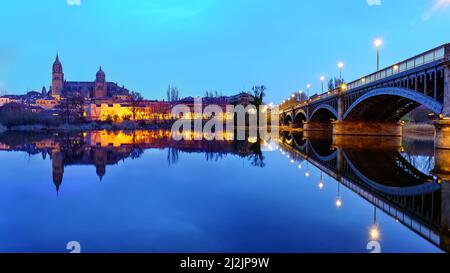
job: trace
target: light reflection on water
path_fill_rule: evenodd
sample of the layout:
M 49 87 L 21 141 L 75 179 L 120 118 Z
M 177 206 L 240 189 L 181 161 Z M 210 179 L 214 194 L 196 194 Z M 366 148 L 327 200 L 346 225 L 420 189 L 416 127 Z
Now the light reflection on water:
M 267 143 L 234 141 L 232 136 L 226 136 L 224 141 L 172 141 L 169 131 L 158 130 L 131 132 L 92 132 L 80 134 L 31 134 L 9 132 L 0 135 L 0 156 L 3 181 L 0 185 L 0 252 L 66 252 L 65 246 L 68 241 L 79 241 L 86 252 L 368 252 L 366 245 L 371 239 L 379 241 L 384 252 L 425 252 L 448 251 L 448 233 L 443 231 L 443 221 L 448 213 L 443 206 L 446 196 L 442 196 L 441 188 L 432 172 L 434 168 L 433 143 L 397 139 L 347 138 L 333 139 L 327 136 L 281 135 L 280 139 Z

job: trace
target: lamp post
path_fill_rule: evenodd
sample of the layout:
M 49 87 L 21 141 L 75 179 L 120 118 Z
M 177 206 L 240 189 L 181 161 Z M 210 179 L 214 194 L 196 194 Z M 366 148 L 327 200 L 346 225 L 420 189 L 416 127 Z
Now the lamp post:
M 324 91 L 324 85 L 325 77 L 323 76 L 321 76 L 320 79 L 322 86 L 322 94 Z
M 374 43 L 377 50 L 377 72 L 379 71 L 380 65 L 380 47 L 382 46 L 382 42 L 383 43 L 381 39 L 376 39 Z
M 337 64 L 337 65 L 339 69 L 340 73 L 340 85 L 342 82 L 342 72 L 344 67 L 344 63 L 342 61 Z
M 381 47 L 383 42 L 382 41 L 381 39 L 376 39 L 374 42 L 375 46 L 377 50 L 377 71 L 378 73 L 380 69 L 380 47 Z M 378 81 L 378 74 L 377 72 L 377 76 L 376 77 Z
M 309 100 L 310 95 L 310 91 L 311 85 L 309 84 L 306 85 L 307 89 L 307 96 Z

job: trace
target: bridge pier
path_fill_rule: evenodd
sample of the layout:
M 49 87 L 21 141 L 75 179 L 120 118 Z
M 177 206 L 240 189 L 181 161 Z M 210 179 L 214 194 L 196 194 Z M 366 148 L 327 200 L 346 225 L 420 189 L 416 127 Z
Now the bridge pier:
M 369 122 L 343 121 L 334 121 L 333 124 L 333 135 L 348 135 L 371 136 L 402 136 L 402 125 L 399 123 L 391 123 Z
M 450 150 L 450 120 L 438 120 L 440 121 L 435 121 L 434 125 L 435 127 L 435 148 L 438 149 L 445 149 Z
M 304 122 L 303 125 L 304 131 L 332 131 L 332 124 L 330 123 L 312 122 Z

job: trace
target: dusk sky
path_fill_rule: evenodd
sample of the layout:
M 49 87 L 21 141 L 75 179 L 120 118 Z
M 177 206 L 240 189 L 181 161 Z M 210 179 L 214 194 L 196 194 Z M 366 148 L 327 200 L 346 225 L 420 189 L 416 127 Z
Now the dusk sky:
M 39 90 L 45 85 L 48 89 L 51 79 L 51 68 L 56 52 L 59 52 L 66 80 L 93 81 L 100 64 L 106 73 L 108 80 L 123 84 L 131 90 L 140 91 L 147 99 L 163 99 L 168 85 L 179 87 L 182 96 L 201 96 L 208 90 L 216 90 L 230 96 L 254 85 L 265 84 L 268 88 L 267 102 L 279 102 L 295 90 L 304 89 L 307 83 L 311 83 L 315 92 L 321 88 L 319 78 L 322 74 L 329 78 L 338 75 L 337 62 L 343 60 L 345 64 L 344 77 L 348 81 L 374 71 L 376 67 L 376 53 L 373 43 L 374 38 L 381 37 L 384 41 L 381 53 L 382 66 L 388 65 L 450 41 L 450 0 L 320 0 L 310 1 L 288 0 L 41 0 L 0 0 L 0 93 L 24 93 L 29 89 Z

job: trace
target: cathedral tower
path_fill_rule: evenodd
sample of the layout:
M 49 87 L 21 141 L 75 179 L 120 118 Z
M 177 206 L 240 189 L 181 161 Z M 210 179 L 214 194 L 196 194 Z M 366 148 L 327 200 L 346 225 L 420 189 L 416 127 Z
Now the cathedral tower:
M 101 67 L 100 66 L 99 70 L 96 75 L 95 87 L 94 94 L 94 98 L 106 98 L 107 96 L 107 87 L 105 73 L 103 72 Z
M 52 81 L 51 96 L 55 98 L 56 99 L 60 99 L 64 88 L 64 75 L 62 65 L 59 59 L 59 57 L 57 54 L 55 62 L 53 63 L 52 76 Z

